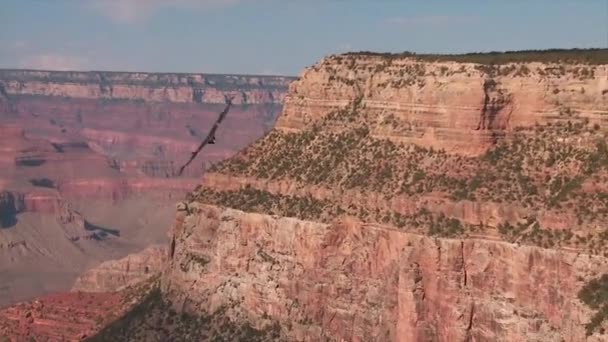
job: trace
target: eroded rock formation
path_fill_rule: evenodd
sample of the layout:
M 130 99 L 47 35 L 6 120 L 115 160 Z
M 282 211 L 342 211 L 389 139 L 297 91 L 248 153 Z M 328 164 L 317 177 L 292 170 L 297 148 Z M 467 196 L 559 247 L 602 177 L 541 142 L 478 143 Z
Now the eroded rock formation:
M 443 62 L 427 62 L 413 58 L 390 58 L 372 55 L 339 55 L 328 57 L 302 72 L 299 80 L 291 85 L 282 115 L 275 126 L 280 130 L 291 132 L 308 127 L 329 113 L 345 107 L 357 99 L 369 115 L 368 125 L 372 134 L 396 141 L 405 141 L 461 154 L 482 154 L 501 135 L 517 127 L 549 122 L 566 121 L 575 117 L 582 117 L 606 127 L 608 92 L 608 68 L 604 65 L 567 64 L 561 63 L 549 64 L 533 62 L 489 66 L 471 63 Z
M 600 273 L 608 271 L 608 258 L 479 239 L 440 239 L 409 233 L 390 227 L 344 219 L 327 224 L 261 215 L 191 203 L 189 213 L 180 210 L 175 231 L 176 247 L 164 280 L 165 291 L 178 308 L 191 312 L 211 313 L 221 307 L 229 308 L 227 314 L 237 319 L 248 318 L 258 329 L 278 320 L 286 340 L 301 341 L 337 340 L 360 341 L 585 341 L 585 325 L 592 312 L 578 300 L 576 294 L 583 283 Z
M 119 291 L 129 286 L 133 286 L 158 274 L 161 270 L 166 258 L 167 254 L 165 246 L 151 246 L 142 251 L 129 255 L 122 259 L 106 261 L 95 267 L 88 270 L 77 279 L 71 291 L 94 292 L 112 292 Z

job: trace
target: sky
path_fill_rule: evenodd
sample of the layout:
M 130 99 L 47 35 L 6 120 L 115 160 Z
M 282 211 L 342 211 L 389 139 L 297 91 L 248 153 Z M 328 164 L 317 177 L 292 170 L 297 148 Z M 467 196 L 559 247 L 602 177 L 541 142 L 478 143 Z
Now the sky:
M 608 47 L 608 0 L 300 0 L 2 0 L 0 7 L 0 68 L 25 68 L 59 70 L 94 70 L 296 75 L 302 70 L 327 55 L 351 51 L 452 53 L 530 49 Z

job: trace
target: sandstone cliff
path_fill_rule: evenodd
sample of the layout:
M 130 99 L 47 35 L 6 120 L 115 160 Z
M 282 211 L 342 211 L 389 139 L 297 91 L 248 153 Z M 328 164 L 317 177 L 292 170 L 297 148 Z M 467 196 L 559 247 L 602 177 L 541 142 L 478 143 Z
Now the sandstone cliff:
M 429 61 L 405 57 L 348 54 L 328 57 L 301 73 L 299 80 L 291 85 L 282 115 L 275 126 L 280 130 L 292 132 L 308 127 L 333 111 L 344 108 L 354 101 L 361 105 L 369 116 L 367 123 L 372 135 L 390 139 L 396 142 L 403 141 L 463 154 L 477 154 L 483 152 L 495 140 L 519 126 L 583 119 L 600 124 L 605 130 L 608 123 L 608 68 L 605 64 L 595 65 L 557 62 L 551 63 L 528 62 L 491 65 L 445 61 Z
M 234 157 L 215 166 L 184 206 L 190 215 L 178 227 L 170 276 L 166 276 L 166 293 L 181 305 L 212 310 L 224 304 L 260 325 L 278 319 L 288 339 L 383 340 L 407 341 L 584 340 L 587 333 L 597 333 L 598 316 L 576 296 L 586 282 L 606 272 L 605 228 L 607 217 L 608 151 L 606 147 L 608 100 L 606 64 L 548 63 L 512 63 L 489 65 L 367 55 L 330 56 L 307 70 L 292 85 L 276 129 Z M 251 215 L 241 220 L 239 214 L 206 208 L 197 214 L 197 203 L 209 203 L 248 211 L 317 221 L 323 224 Z M 340 218 L 355 217 L 354 223 Z
M 175 311 L 202 316 L 197 322 L 207 322 L 210 315 L 227 317 L 234 322 L 248 322 L 259 331 L 271 331 L 287 341 L 606 341 L 607 298 L 604 294 L 608 279 L 599 278 L 607 272 L 608 174 L 607 120 L 608 102 L 608 60 L 593 64 L 579 60 L 487 64 L 449 61 L 451 57 L 431 59 L 405 55 L 348 54 L 329 57 L 305 71 L 290 87 L 283 112 L 272 131 L 230 159 L 215 165 L 179 208 L 169 247 L 169 262 L 161 278 L 162 298 Z M 105 331 L 109 337 L 159 318 L 135 312 L 116 329 Z M 168 326 L 175 335 L 184 330 L 172 320 Z M 137 332 L 133 340 L 145 340 L 145 333 Z M 231 340 L 245 340 L 238 333 Z
M 202 201 L 235 207 L 318 220 L 327 220 L 343 214 L 407 229 L 447 236 L 483 236 L 550 247 L 559 245 L 603 254 L 603 233 L 608 214 L 605 187 L 608 182 L 608 149 L 606 144 L 608 99 L 606 65 L 520 63 L 495 66 L 448 62 L 426 62 L 418 59 L 344 55 L 327 58 L 303 73 L 290 87 L 285 106 L 274 130 L 229 160 L 215 165 L 205 178 L 199 196 Z M 407 81 L 414 76 L 420 83 Z M 436 135 L 441 131 L 451 134 Z
M 575 296 L 582 284 L 597 274 L 608 271 L 608 258 L 477 239 L 437 239 L 409 233 L 390 227 L 344 219 L 329 225 L 289 218 L 280 218 L 190 203 L 189 212 L 179 211 L 175 234 L 175 246 L 163 284 L 166 292 L 179 309 L 194 312 L 212 313 L 222 307 L 227 307 L 227 315 L 240 319 L 246 318 L 260 328 L 278 320 L 286 340 L 305 341 L 335 340 L 347 341 L 585 341 L 585 324 L 593 313 Z M 587 341 L 600 341 L 597 337 Z

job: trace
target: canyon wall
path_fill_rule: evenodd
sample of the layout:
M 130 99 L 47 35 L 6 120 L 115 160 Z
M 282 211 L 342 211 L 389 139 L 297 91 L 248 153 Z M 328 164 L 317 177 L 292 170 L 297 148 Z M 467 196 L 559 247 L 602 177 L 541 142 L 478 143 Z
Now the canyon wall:
M 286 131 L 298 130 L 311 125 L 330 112 L 343 108 L 357 100 L 370 116 L 369 125 L 372 134 L 397 141 L 413 142 L 421 145 L 463 154 L 480 154 L 498 138 L 517 127 L 578 118 L 584 118 L 608 128 L 608 66 L 602 65 L 528 62 L 486 65 L 445 61 L 429 62 L 413 58 L 400 58 L 372 55 L 347 55 L 329 56 L 302 72 L 299 81 L 292 84 L 285 102 L 285 107 L 276 127 Z
M 227 315 L 237 319 L 247 319 L 259 328 L 278 321 L 288 341 L 585 341 L 584 325 L 593 313 L 575 297 L 584 282 L 608 270 L 608 258 L 478 239 L 440 239 L 404 232 L 389 226 L 362 223 L 346 218 L 327 224 L 249 213 L 191 202 L 178 213 L 168 271 L 163 276 L 163 286 L 167 295 L 178 308 L 187 312 L 211 313 L 223 307 Z M 593 336 L 586 341 L 602 340 Z
M 608 221 L 608 150 L 606 146 L 608 126 L 608 66 L 573 63 L 508 63 L 499 65 L 430 61 L 418 58 L 349 54 L 329 57 L 304 71 L 291 86 L 275 129 L 233 157 L 215 165 L 180 207 L 169 251 L 169 267 L 162 276 L 163 291 L 177 310 L 206 314 L 221 312 L 237 321 L 248 320 L 261 330 L 278 323 L 285 340 L 308 341 L 605 341 L 603 316 L 579 298 L 580 289 L 608 271 L 605 228 Z

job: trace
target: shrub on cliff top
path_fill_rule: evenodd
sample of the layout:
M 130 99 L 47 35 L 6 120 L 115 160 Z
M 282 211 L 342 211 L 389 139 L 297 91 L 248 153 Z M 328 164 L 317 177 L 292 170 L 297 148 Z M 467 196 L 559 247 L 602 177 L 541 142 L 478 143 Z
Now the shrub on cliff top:
M 399 53 L 388 53 L 364 51 L 358 52 L 350 52 L 343 55 L 348 56 L 377 56 L 390 59 L 415 58 L 423 61 L 436 62 L 447 62 L 474 63 L 489 65 L 494 64 L 520 63 L 529 62 L 554 63 L 562 62 L 571 63 L 594 64 L 608 64 L 608 49 L 592 48 L 594 49 L 558 49 L 536 50 L 507 51 L 503 52 L 478 52 L 462 54 L 419 54 L 407 51 Z
M 586 326 L 586 332 L 588 336 L 593 334 L 596 329 L 608 318 L 608 274 L 604 274 L 599 278 L 593 279 L 590 281 L 579 291 L 578 296 L 580 300 L 591 308 L 597 310 L 595 314 L 592 317 L 590 321 Z

